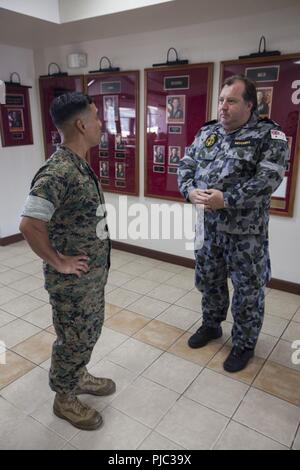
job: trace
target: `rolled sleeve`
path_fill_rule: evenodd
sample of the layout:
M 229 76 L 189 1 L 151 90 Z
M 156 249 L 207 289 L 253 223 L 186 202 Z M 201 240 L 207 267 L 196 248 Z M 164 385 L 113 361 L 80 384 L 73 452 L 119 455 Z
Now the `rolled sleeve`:
M 55 211 L 55 208 L 52 202 L 45 199 L 37 196 L 29 195 L 26 200 L 22 215 L 23 216 L 35 218 L 46 222 L 50 221 Z

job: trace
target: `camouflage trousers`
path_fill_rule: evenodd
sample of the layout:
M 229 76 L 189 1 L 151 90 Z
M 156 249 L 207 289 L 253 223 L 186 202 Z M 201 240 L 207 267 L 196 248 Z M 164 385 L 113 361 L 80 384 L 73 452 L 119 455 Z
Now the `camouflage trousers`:
M 101 333 L 104 317 L 105 302 L 104 299 L 104 286 L 103 282 L 81 282 L 80 278 L 78 281 L 73 284 L 57 286 L 48 290 L 50 297 L 50 302 L 53 312 L 53 322 L 57 337 L 53 345 L 49 380 L 50 388 L 59 393 L 70 393 L 77 385 L 82 368 L 88 364 L 94 347 Z
M 268 247 L 268 237 L 260 235 L 234 235 L 223 232 L 210 231 L 206 230 L 203 247 L 195 252 L 196 258 L 195 285 L 202 293 L 202 302 L 203 324 L 210 327 L 218 327 L 226 318 L 230 302 L 227 278 L 231 278 L 234 289 L 232 301 L 232 314 L 234 321 L 232 331 L 232 339 L 233 345 L 242 348 L 254 349 L 262 326 L 264 315 L 264 309 L 265 285 L 270 279 L 271 274 Z

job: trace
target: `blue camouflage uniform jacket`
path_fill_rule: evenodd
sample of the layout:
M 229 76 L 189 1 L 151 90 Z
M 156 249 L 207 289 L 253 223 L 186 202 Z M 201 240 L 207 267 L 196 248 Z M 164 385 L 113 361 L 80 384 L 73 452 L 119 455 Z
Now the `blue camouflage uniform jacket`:
M 257 113 L 253 112 L 248 122 L 238 130 L 227 134 L 221 124 L 216 121 L 212 121 L 204 125 L 197 134 L 191 146 L 187 148 L 184 156 L 180 162 L 178 172 L 178 183 L 181 194 L 188 200 L 189 192 L 195 188 L 206 189 L 218 189 L 224 193 L 224 208 L 214 211 L 205 211 L 205 222 L 212 223 L 216 230 L 234 234 L 267 234 L 271 195 L 282 182 L 289 153 L 286 135 L 281 130 L 278 124 L 268 119 L 260 119 Z

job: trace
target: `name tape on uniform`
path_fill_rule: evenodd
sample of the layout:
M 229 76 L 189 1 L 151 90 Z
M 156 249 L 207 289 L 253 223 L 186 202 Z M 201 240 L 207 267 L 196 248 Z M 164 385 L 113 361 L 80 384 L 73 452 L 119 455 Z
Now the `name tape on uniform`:
M 274 129 L 273 129 L 269 132 L 271 132 L 271 138 L 277 140 L 282 140 L 286 142 L 287 140 L 285 133 L 281 131 Z

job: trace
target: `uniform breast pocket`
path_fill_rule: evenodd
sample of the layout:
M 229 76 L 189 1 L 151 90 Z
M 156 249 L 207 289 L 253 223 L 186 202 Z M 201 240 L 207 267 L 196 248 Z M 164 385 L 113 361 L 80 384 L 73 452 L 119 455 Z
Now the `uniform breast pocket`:
M 200 148 L 196 150 L 195 156 L 196 160 L 200 163 L 203 162 L 207 162 L 207 163 L 211 162 L 215 160 L 217 156 L 220 151 L 218 148 L 208 149 L 204 147 L 205 148 Z

